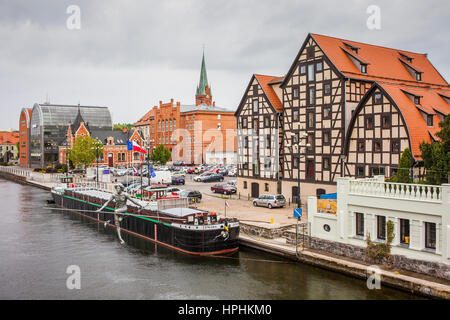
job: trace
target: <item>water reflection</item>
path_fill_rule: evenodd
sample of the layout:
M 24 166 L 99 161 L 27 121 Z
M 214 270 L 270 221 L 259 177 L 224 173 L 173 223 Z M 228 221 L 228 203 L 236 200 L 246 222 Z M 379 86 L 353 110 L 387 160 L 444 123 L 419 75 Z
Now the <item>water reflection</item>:
M 355 279 L 307 265 L 295 263 L 275 256 L 243 248 L 238 253 L 223 257 L 198 257 L 184 254 L 125 233 L 121 234 L 127 244 L 120 245 L 114 230 L 73 213 L 59 210 L 48 210 L 46 200 L 50 198 L 49 193 L 42 190 L 5 181 L 0 179 L 0 200 L 3 205 L 3 218 L 4 228 L 0 238 L 0 298 L 39 299 L 413 299 L 418 298 L 407 293 L 387 288 L 371 291 L 366 288 L 365 281 Z M 67 265 L 79 265 L 82 273 L 82 290 L 68 290 L 65 286 Z

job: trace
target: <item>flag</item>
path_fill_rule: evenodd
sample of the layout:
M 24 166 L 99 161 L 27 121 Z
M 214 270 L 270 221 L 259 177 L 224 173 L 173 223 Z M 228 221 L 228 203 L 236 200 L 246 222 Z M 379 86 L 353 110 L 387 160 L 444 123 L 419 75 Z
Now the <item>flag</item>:
M 128 139 L 127 144 L 127 150 L 130 151 L 136 151 L 145 154 L 147 154 L 147 151 L 140 146 L 134 141 L 129 141 Z
M 156 175 L 152 166 L 150 166 L 150 173 L 152 178 L 155 178 L 156 176 Z

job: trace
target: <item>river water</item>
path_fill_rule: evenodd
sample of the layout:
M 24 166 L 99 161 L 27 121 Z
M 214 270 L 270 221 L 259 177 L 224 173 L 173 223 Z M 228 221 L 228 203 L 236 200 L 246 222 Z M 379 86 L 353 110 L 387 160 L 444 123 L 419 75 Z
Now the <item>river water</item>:
M 229 257 L 221 258 L 188 256 L 123 233 L 126 244 L 121 246 L 114 231 L 92 222 L 83 220 L 77 215 L 63 211 L 49 209 L 46 200 L 51 198 L 50 192 L 0 179 L 1 228 L 0 235 L 0 299 L 161 299 L 165 300 L 184 299 L 417 299 L 414 295 L 382 286 L 380 290 L 368 290 L 365 281 L 351 278 L 340 274 L 285 260 L 278 257 L 242 248 L 239 253 Z M 66 273 L 68 266 L 78 266 L 80 273 L 80 289 L 68 289 L 66 283 L 71 274 Z

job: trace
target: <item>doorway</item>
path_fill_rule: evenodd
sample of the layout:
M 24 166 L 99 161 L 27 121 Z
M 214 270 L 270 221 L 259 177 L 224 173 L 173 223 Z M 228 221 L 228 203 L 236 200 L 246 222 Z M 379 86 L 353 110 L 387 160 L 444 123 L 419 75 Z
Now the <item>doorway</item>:
M 251 196 L 254 198 L 258 198 L 259 196 L 259 184 L 257 183 L 252 183 L 251 186 Z

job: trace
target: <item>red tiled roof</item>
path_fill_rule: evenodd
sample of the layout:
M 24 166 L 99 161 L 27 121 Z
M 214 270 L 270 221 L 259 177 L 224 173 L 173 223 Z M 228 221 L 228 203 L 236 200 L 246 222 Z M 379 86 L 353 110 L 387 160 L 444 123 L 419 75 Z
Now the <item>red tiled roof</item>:
M 282 111 L 283 110 L 283 106 L 277 95 L 270 84 L 269 83 L 281 77 L 270 76 L 256 74 L 254 75 L 260 84 L 273 107 L 278 111 Z
M 327 36 L 316 34 L 310 34 L 335 66 L 341 72 L 347 76 L 352 77 L 365 79 L 382 81 L 387 79 L 420 84 L 431 84 L 445 86 L 449 86 L 446 81 L 433 66 L 425 54 L 416 53 L 352 41 Z M 358 53 L 351 53 L 367 63 L 367 75 L 361 73 L 361 72 L 352 61 L 348 55 L 342 48 L 346 48 L 345 43 L 358 47 Z M 408 70 L 405 64 L 410 66 L 416 70 L 422 72 L 421 81 L 417 81 L 413 75 Z M 400 53 L 412 58 L 412 62 L 405 61 Z
M 138 124 L 146 124 L 150 123 L 148 121 L 150 118 L 155 116 L 155 111 L 153 108 L 149 111 L 135 123 Z
M 0 145 L 16 145 L 19 140 L 19 133 L 17 132 L 0 132 Z
M 439 123 L 441 121 L 439 116 L 431 110 L 436 108 L 440 110 L 445 114 L 450 114 L 450 105 L 438 95 L 438 91 L 433 88 L 420 86 L 413 87 L 405 84 L 381 82 L 377 82 L 389 95 L 395 102 L 399 108 L 405 120 L 409 133 L 413 157 L 417 159 L 421 159 L 421 152 L 419 147 L 422 142 L 431 142 L 430 134 L 436 140 L 435 134 L 440 131 Z M 425 112 L 429 111 L 433 116 L 433 126 L 427 126 L 426 117 L 423 116 L 420 109 L 424 110 Z M 421 97 L 421 104 L 417 105 L 406 95 L 405 91 Z

